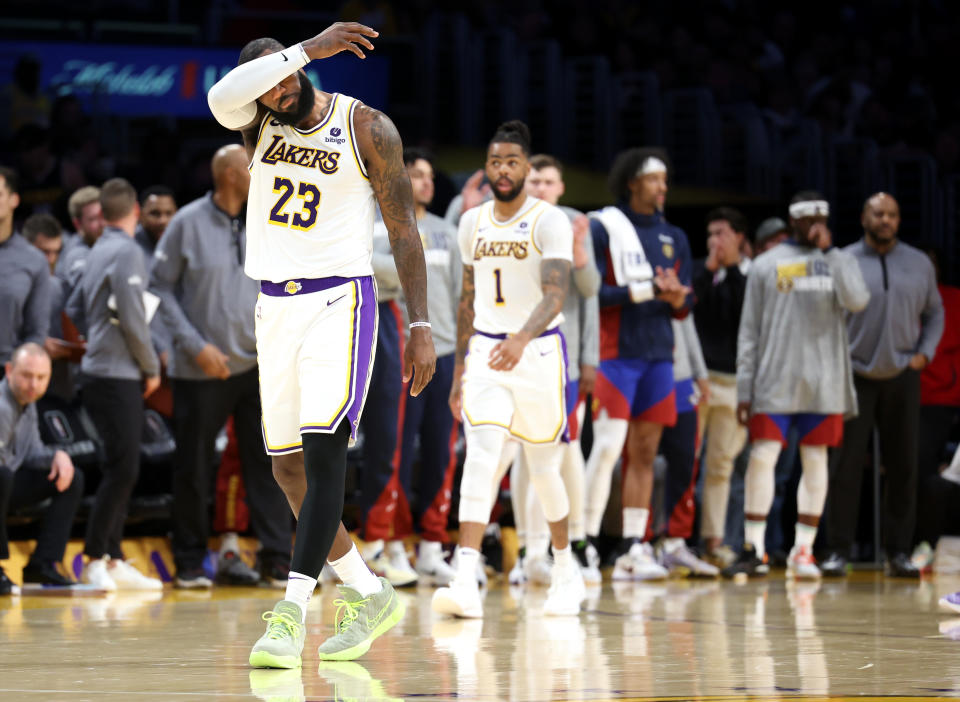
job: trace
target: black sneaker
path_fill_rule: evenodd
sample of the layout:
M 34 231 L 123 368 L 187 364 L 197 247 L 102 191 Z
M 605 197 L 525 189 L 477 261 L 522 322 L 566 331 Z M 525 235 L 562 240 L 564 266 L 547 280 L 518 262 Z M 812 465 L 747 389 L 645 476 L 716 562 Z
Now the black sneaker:
M 0 566 L 0 596 L 13 594 L 13 591 L 15 586 Z
M 256 586 L 260 579 L 259 574 L 251 568 L 233 551 L 226 551 L 219 559 L 215 580 L 217 584 L 237 586 Z
M 196 567 L 192 568 L 178 568 L 176 577 L 174 581 L 174 586 L 179 589 L 207 589 L 211 588 L 213 584 L 212 580 L 208 577 L 202 567 Z
M 571 542 L 572 551 L 580 568 L 587 568 L 591 566 L 588 557 L 588 541 L 585 539 L 574 542 Z
M 485 533 L 483 537 L 480 550 L 486 561 L 497 573 L 502 572 L 503 556 L 503 549 L 500 537 L 499 529 Z
M 286 587 L 290 569 L 290 560 L 289 556 L 277 553 L 269 553 L 265 554 L 261 552 L 258 559 L 259 582 L 263 585 L 276 588 L 282 588 Z
M 764 577 L 768 574 L 769 570 L 766 557 L 762 559 L 758 558 L 755 549 L 752 544 L 744 544 L 744 545 L 737 559 L 733 564 L 722 570 L 723 577 L 728 578 L 734 578 L 736 575 L 743 574 L 749 577 Z
M 56 563 L 39 563 L 31 560 L 23 569 L 22 579 L 24 584 L 30 583 L 53 586 L 68 587 L 75 584 L 73 580 L 61 574 L 56 567 Z
M 885 571 L 888 577 L 919 579 L 921 574 L 919 569 L 913 564 L 909 555 L 905 553 L 897 553 L 887 559 Z
M 821 572 L 824 577 L 846 577 L 848 573 L 847 568 L 847 560 L 844 556 L 837 552 L 831 552 L 826 559 L 822 560 L 819 564 Z

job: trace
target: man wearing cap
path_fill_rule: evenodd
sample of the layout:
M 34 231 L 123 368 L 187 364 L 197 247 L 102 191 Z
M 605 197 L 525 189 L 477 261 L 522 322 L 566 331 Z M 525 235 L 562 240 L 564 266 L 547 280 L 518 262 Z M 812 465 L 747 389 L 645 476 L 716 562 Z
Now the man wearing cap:
M 780 217 L 771 217 L 764 220 L 758 227 L 755 234 L 755 239 L 756 255 L 759 255 L 785 241 L 790 237 L 790 230 L 787 224 Z
M 798 513 L 795 544 L 787 561 L 787 577 L 818 578 L 820 574 L 811 552 L 828 487 L 827 446 L 839 446 L 843 433 L 843 418 L 857 412 L 844 316 L 846 312 L 858 312 L 866 307 L 870 295 L 853 255 L 832 247 L 832 235 L 827 226 L 829 205 L 820 194 L 808 191 L 795 195 L 789 208 L 792 238 L 754 259 L 748 279 L 737 343 L 737 389 L 739 422 L 749 426 L 752 442 L 745 482 L 745 541 L 740 557 L 723 572 L 726 577 L 766 575 L 765 542 L 766 519 L 774 496 L 774 467 L 791 427 L 798 430 L 802 471 L 797 497 Z
M 735 208 L 719 207 L 707 214 L 707 258 L 694 264 L 693 286 L 696 299 L 694 311 L 695 323 L 709 374 L 709 397 L 702 417 L 701 430 L 706 432 L 704 479 L 702 506 L 701 535 L 707 558 L 716 565 L 727 566 L 732 562 L 732 552 L 728 549 L 720 550 L 723 539 L 731 477 L 735 460 L 746 444 L 746 428 L 738 424 L 736 416 L 736 379 L 737 337 L 750 260 L 741 254 L 747 228 L 746 218 Z
M 663 213 L 667 190 L 667 155 L 659 149 L 631 148 L 618 155 L 611 169 L 608 183 L 619 204 L 592 214 L 591 233 L 602 282 L 599 297 L 601 312 L 600 362 L 595 387 L 594 447 L 588 465 L 587 533 L 593 535 L 590 514 L 606 501 L 610 472 L 626 440 L 623 498 L 623 554 L 617 559 L 613 579 L 642 580 L 666 578 L 667 571 L 655 561 L 650 543 L 645 543 L 653 482 L 653 463 L 664 427 L 676 424 L 677 416 L 673 367 L 674 336 L 671 319 L 685 317 L 692 305 L 690 248 L 684 231 L 666 222 Z
M 856 532 L 863 463 L 871 431 L 876 425 L 885 475 L 883 539 L 887 556 L 887 575 L 919 578 L 919 572 L 910 560 L 915 518 L 920 396 L 920 372 L 932 359 L 944 327 L 944 313 L 933 266 L 925 253 L 897 239 L 900 217 L 898 202 L 882 191 L 866 200 L 862 213 L 863 239 L 843 249 L 857 260 L 870 293 L 870 301 L 864 310 L 848 316 L 847 321 L 859 414 L 845 423 L 843 447 L 835 454 L 831 471 L 827 534 L 831 554 L 824 562 L 824 575 L 846 575 L 846 564 Z

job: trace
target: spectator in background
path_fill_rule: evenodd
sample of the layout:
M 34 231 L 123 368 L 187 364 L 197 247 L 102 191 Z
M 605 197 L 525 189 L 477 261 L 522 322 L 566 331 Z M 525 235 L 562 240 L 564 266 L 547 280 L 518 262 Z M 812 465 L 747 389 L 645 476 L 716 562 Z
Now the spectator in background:
M 152 263 L 154 251 L 160 239 L 177 209 L 174 193 L 169 187 L 161 185 L 154 185 L 141 192 L 140 203 L 141 211 L 140 220 L 135 235 L 135 240 L 140 246 L 143 251 L 148 270 Z
M 922 370 L 920 379 L 921 389 L 919 433 L 917 529 L 916 541 L 920 543 L 921 566 L 931 553 L 923 554 L 922 542 L 927 540 L 927 547 L 935 547 L 936 535 L 924 531 L 921 524 L 931 503 L 937 503 L 942 483 L 939 476 L 941 466 L 947 461 L 946 448 L 948 440 L 960 421 L 960 288 L 942 283 L 938 252 L 928 248 L 927 253 L 934 267 L 944 311 L 944 330 L 934 355 L 929 364 Z
M 261 542 L 260 558 L 264 579 L 285 580 L 289 567 L 292 526 L 286 498 L 273 477 L 271 462 L 264 449 L 260 425 L 261 414 L 254 328 L 254 311 L 260 285 L 244 274 L 245 237 L 244 216 L 250 178 L 245 150 L 237 144 L 218 149 L 211 162 L 214 190 L 175 213 L 156 249 L 149 288 L 161 298 L 160 312 L 174 344 L 169 370 L 173 382 L 176 449 L 173 483 L 173 549 L 177 572 L 175 584 L 183 588 L 211 587 L 202 567 L 210 534 L 209 498 L 217 434 L 232 415 L 254 531 Z M 235 547 L 220 554 L 216 580 L 222 584 L 255 585 L 261 577 L 242 561 Z M 144 207 L 152 206 L 149 198 L 144 198 Z
M 48 126 L 50 117 L 50 101 L 40 90 L 40 78 L 41 64 L 37 57 L 31 54 L 24 54 L 18 58 L 13 70 L 13 80 L 4 91 L 9 112 L 6 116 L 6 137 L 15 133 L 22 127 L 30 124 Z
M 412 185 L 416 219 L 423 244 L 429 290 L 428 309 L 437 356 L 436 372 L 430 384 L 416 397 L 406 396 L 401 445 L 400 468 L 400 484 L 411 501 L 412 518 L 405 515 L 402 520 L 405 524 L 415 523 L 421 536 L 416 563 L 417 574 L 429 584 L 445 587 L 456 574 L 443 558 L 443 543 L 448 540 L 447 528 L 456 464 L 455 446 L 459 431 L 447 402 L 452 382 L 456 339 L 456 313 L 463 269 L 457 251 L 457 229 L 427 210 L 434 197 L 434 172 L 432 162 L 426 153 L 417 149 L 406 149 L 404 160 Z M 420 474 L 414 494 L 413 467 L 416 441 L 419 437 Z
M 772 217 L 764 220 L 758 227 L 755 233 L 755 255 L 759 255 L 785 241 L 789 238 L 790 234 L 787 224 L 780 217 Z
M 159 387 L 159 361 L 151 343 L 146 295 L 147 274 L 141 250 L 132 240 L 139 215 L 136 191 L 125 179 L 115 178 L 106 182 L 101 189 L 100 200 L 105 224 L 104 232 L 91 250 L 78 284 L 68 299 L 67 313 L 72 319 L 81 316 L 87 321 L 87 348 L 81 367 L 84 374 L 82 400 L 104 442 L 105 454 L 101 479 L 87 524 L 84 552 L 89 560 L 83 572 L 83 581 L 107 590 L 128 589 L 161 589 L 160 580 L 146 577 L 122 558 L 121 542 L 128 503 L 139 473 L 140 450 L 144 413 L 143 400 Z
M 14 349 L 26 342 L 32 342 L 43 345 L 48 334 L 51 297 L 49 266 L 44 256 L 14 231 L 14 214 L 20 202 L 18 191 L 19 183 L 16 171 L 0 166 L 0 304 L 0 364 L 9 360 Z
M 45 509 L 35 549 L 23 572 L 23 583 L 64 586 L 74 583 L 57 569 L 57 564 L 62 561 L 78 506 L 83 495 L 84 478 L 82 472 L 76 471 L 68 454 L 63 451 L 47 449 L 40 440 L 36 403 L 46 392 L 51 373 L 50 359 L 39 345 L 29 342 L 17 348 L 5 365 L 5 377 L 0 383 L 0 561 L 10 558 L 6 528 L 7 510 L 38 504 L 49 499 L 49 505 Z M 10 594 L 14 586 L 0 567 L 0 595 Z
M 18 167 L 21 177 L 21 195 L 22 205 L 20 215 L 24 217 L 34 213 L 50 213 L 62 220 L 67 213 L 67 194 L 85 184 L 85 176 L 73 163 L 64 161 L 52 151 L 49 129 L 35 125 L 28 125 L 21 128 L 13 137 L 17 152 Z
M 62 245 L 63 236 L 61 226 L 58 220 L 49 214 L 35 214 L 27 219 L 23 227 L 23 236 L 46 256 L 50 271 L 50 300 L 49 330 L 43 346 L 52 361 L 52 370 L 48 393 L 69 401 L 74 394 L 69 362 L 83 346 L 64 339 L 62 315 L 66 302 L 64 282 L 53 274 Z
M 68 210 L 71 221 L 75 229 L 75 233 L 65 237 L 63 250 L 56 266 L 56 275 L 66 282 L 68 294 L 74 288 L 82 273 L 87 255 L 102 233 L 104 225 L 100 200 L 100 189 L 93 186 L 85 186 L 73 192 L 68 201 Z
M 750 263 L 741 253 L 747 230 L 747 220 L 737 209 L 722 206 L 707 214 L 707 258 L 694 264 L 693 287 L 696 300 L 694 310 L 696 327 L 709 375 L 709 392 L 701 423 L 701 431 L 706 433 L 702 503 L 701 536 L 706 558 L 717 566 L 728 567 L 736 556 L 728 549 L 722 548 L 734 461 L 746 445 L 747 429 L 736 421 L 736 380 L 737 338 Z
M 857 528 L 863 466 L 871 431 L 876 427 L 885 474 L 885 495 L 883 509 L 883 541 L 887 556 L 887 575 L 919 578 L 919 572 L 910 559 L 915 523 L 920 397 L 920 373 L 933 357 L 944 328 L 944 314 L 933 267 L 925 253 L 897 239 L 901 215 L 896 199 L 885 193 L 877 193 L 865 201 L 861 220 L 865 237 L 844 249 L 856 258 L 871 295 L 867 308 L 849 315 L 847 324 L 859 412 L 857 416 L 845 422 L 843 447 L 833 457 L 827 527 L 830 555 L 822 564 L 825 575 L 845 576 Z
M 50 214 L 37 214 L 27 218 L 22 229 L 23 237 L 43 254 L 47 261 L 51 274 L 54 273 L 63 248 L 63 233 L 59 221 Z

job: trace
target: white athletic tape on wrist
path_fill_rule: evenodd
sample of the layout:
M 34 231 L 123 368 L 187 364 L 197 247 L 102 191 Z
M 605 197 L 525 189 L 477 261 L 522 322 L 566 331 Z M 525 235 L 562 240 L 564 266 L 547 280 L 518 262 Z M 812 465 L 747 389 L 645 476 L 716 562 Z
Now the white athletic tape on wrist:
M 628 285 L 631 301 L 635 303 L 641 303 L 654 299 L 654 286 L 652 281 L 645 281 L 643 282 L 632 282 Z
M 830 210 L 828 201 L 822 200 L 811 200 L 809 201 L 803 201 L 794 203 L 789 206 L 789 213 L 792 218 L 799 219 L 804 217 L 825 216 L 829 216 Z

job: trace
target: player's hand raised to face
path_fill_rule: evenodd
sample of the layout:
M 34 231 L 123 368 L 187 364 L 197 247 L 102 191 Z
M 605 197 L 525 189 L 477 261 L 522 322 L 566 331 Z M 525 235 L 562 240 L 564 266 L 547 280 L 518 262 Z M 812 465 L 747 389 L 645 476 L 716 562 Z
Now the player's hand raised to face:
M 316 36 L 303 42 L 302 46 L 307 55 L 314 60 L 327 58 L 343 51 L 350 51 L 362 59 L 366 57 L 361 46 L 371 51 L 375 48 L 368 38 L 375 38 L 379 36 L 377 31 L 365 25 L 354 22 L 339 22 L 332 25 Z
M 411 331 L 409 340 L 404 351 L 403 372 L 403 383 L 413 380 L 410 387 L 410 396 L 417 397 L 430 381 L 434 374 L 436 362 L 436 355 L 431 333 L 428 327 L 415 327 Z

